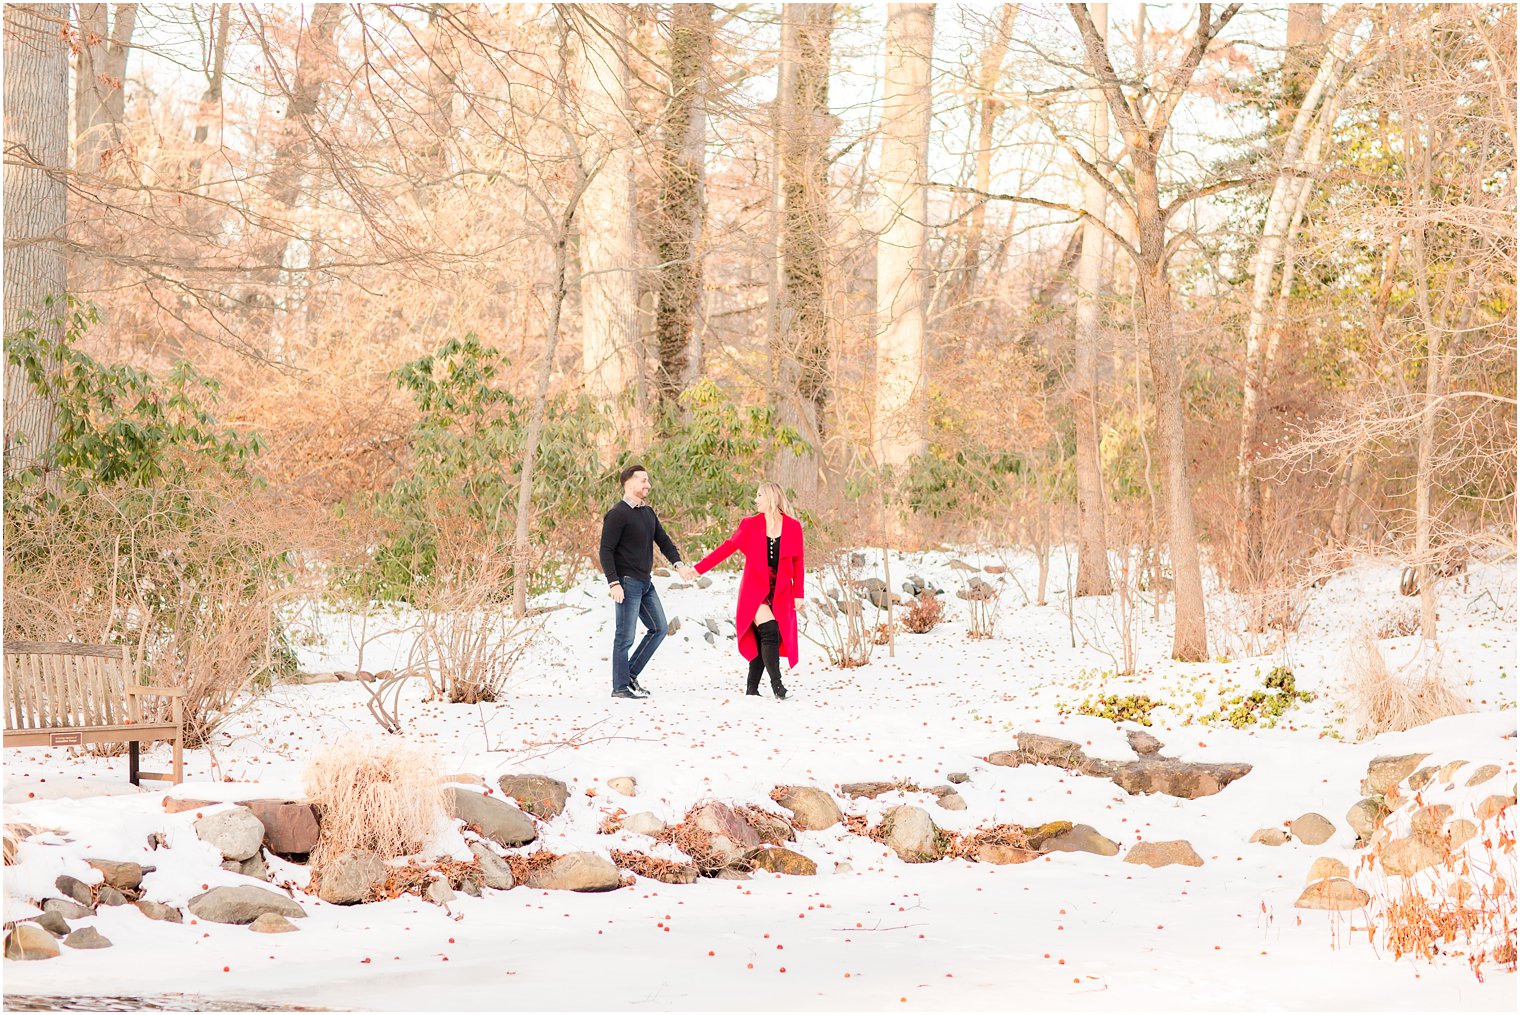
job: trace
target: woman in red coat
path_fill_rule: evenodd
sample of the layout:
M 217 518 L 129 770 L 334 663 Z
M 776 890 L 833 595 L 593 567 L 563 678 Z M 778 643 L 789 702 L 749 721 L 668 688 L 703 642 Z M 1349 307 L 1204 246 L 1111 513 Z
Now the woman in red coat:
M 781 681 L 779 659 L 784 654 L 793 668 L 798 660 L 798 623 L 795 603 L 803 594 L 804 549 L 801 522 L 787 514 L 786 494 L 778 484 L 768 482 L 760 484 L 754 501 L 758 513 L 742 520 L 733 535 L 694 567 L 698 573 L 707 572 L 739 550 L 745 557 L 735 620 L 740 653 L 750 662 L 746 694 L 757 696 L 761 671 L 768 671 L 772 690 L 777 699 L 786 699 L 787 692 Z

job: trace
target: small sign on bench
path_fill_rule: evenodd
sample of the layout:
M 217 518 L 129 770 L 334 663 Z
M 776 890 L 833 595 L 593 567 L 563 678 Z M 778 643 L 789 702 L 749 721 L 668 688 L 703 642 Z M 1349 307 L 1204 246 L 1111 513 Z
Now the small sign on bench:
M 54 733 L 49 736 L 49 747 L 75 746 L 82 745 L 82 735 L 79 733 Z

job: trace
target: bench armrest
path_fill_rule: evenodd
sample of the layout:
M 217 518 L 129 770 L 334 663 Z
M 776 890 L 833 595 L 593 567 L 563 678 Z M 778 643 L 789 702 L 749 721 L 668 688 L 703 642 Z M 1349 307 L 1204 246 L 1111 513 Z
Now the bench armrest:
M 170 697 L 184 697 L 185 689 L 181 687 L 169 687 L 153 685 L 128 685 L 126 689 L 128 694 L 151 695 Z

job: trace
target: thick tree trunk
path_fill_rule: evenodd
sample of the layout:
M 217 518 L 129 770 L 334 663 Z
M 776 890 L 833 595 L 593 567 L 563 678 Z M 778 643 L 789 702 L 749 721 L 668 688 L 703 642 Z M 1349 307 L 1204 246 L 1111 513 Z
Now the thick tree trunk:
M 1078 567 L 1075 589 L 1076 596 L 1107 595 L 1112 591 L 1108 561 L 1098 431 L 1097 364 L 1101 332 L 1100 294 L 1103 284 L 1105 234 L 1096 221 L 1086 220 L 1082 227 L 1082 247 L 1077 272 L 1077 300 L 1075 310 L 1075 375 L 1072 386 L 1073 410 L 1076 421 L 1076 464 L 1078 527 Z M 1102 166 L 1107 161 L 1109 138 L 1107 103 L 1098 87 L 1093 89 L 1089 100 L 1091 104 L 1090 132 L 1094 166 Z M 1084 182 L 1084 211 L 1102 221 L 1106 213 L 1106 191 L 1098 180 L 1088 177 Z M 1098 35 L 1107 37 L 1107 4 L 1094 4 L 1089 7 Z
M 213 125 L 221 120 L 221 108 L 230 23 L 230 2 L 217 5 L 209 24 L 211 59 L 206 71 L 207 87 L 201 98 L 196 115 L 193 139 L 197 146 L 206 145 L 211 138 Z M 204 154 L 198 151 L 187 165 L 186 180 L 191 187 L 199 186 L 204 165 Z M 220 147 L 221 133 L 219 129 L 214 147 Z
M 776 116 L 778 138 L 777 189 L 780 264 L 772 331 L 772 403 L 780 423 L 796 428 L 812 450 L 801 454 L 782 450 L 775 464 L 776 480 L 795 494 L 801 506 L 810 505 L 817 493 L 819 451 L 827 428 L 832 346 L 827 299 L 830 233 L 828 211 L 828 146 L 834 126 L 829 111 L 829 70 L 834 4 L 784 4 Z
M 102 156 L 122 142 L 121 129 L 124 118 L 124 84 L 138 4 L 78 4 L 79 49 L 75 85 L 75 121 L 76 165 L 80 172 L 88 175 L 101 174 L 106 168 Z
M 1146 337 L 1157 417 L 1157 434 L 1163 477 L 1174 588 L 1175 625 L 1172 658 L 1187 661 L 1207 660 L 1207 625 L 1202 585 L 1201 562 L 1195 522 L 1182 399 L 1183 363 L 1176 346 L 1172 316 L 1172 293 L 1165 260 L 1165 228 L 1161 213 L 1154 156 L 1131 148 L 1134 167 L 1139 241 L 1138 279 L 1141 290 L 1143 329 Z
M 934 4 L 888 4 L 879 168 L 882 226 L 877 245 L 877 343 L 875 428 L 878 464 L 898 469 L 928 450 L 927 377 L 927 178 L 928 138 L 932 100 L 930 79 L 934 23 Z
M 577 78 L 587 133 L 582 143 L 585 163 L 597 170 L 584 195 L 580 222 L 582 366 L 586 390 L 596 400 L 614 407 L 615 432 L 602 452 L 611 453 L 614 444 L 638 439 L 646 425 L 626 396 L 639 384 L 641 369 L 639 360 L 638 249 L 634 196 L 633 137 L 629 115 L 628 60 L 629 15 L 622 5 L 598 3 L 574 8 L 586 20 L 580 26 Z
M 63 335 L 57 320 L 65 316 L 64 306 L 47 307 L 44 301 L 51 297 L 62 298 L 67 285 L 67 258 L 64 245 L 67 211 L 66 173 L 69 147 L 68 47 L 63 37 L 70 12 L 67 4 L 5 4 L 3 14 L 5 164 L 3 168 L 4 252 L 4 326 L 7 342 L 18 330 L 35 327 L 41 340 L 56 344 Z M 23 371 L 7 363 L 4 414 L 5 471 L 8 476 L 37 463 L 57 434 L 55 406 L 33 389 Z
M 703 278 L 701 245 L 705 222 L 705 157 L 710 64 L 713 35 L 713 4 L 679 3 L 671 6 L 670 93 L 661 136 L 660 217 L 656 224 L 654 243 L 660 267 L 655 328 L 658 363 L 655 387 L 661 403 L 672 403 L 686 384 L 701 374 L 702 338 L 699 325 Z

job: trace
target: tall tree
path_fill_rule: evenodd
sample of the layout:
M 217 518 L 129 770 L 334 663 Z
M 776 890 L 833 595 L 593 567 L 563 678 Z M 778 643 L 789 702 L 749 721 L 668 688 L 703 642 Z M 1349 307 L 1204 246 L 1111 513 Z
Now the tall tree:
M 120 144 L 125 110 L 125 78 L 138 4 L 78 4 L 78 66 L 75 81 L 75 121 L 76 165 L 83 174 L 98 174 L 105 168 L 102 158 L 112 146 Z
M 1207 660 L 1207 624 L 1182 399 L 1184 363 L 1175 337 L 1169 261 L 1186 234 L 1168 235 L 1168 223 L 1173 214 L 1203 192 L 1197 188 L 1185 191 L 1167 203 L 1162 202 L 1160 173 L 1163 149 L 1174 115 L 1209 47 L 1242 6 L 1232 3 L 1216 14 L 1214 4 L 1198 4 L 1198 23 L 1179 60 L 1159 87 L 1145 87 L 1135 96 L 1127 95 L 1110 57 L 1107 41 L 1100 35 L 1085 4 L 1067 4 L 1082 39 L 1089 73 L 1099 82 L 1122 139 L 1132 178 L 1132 201 L 1076 148 L 1067 147 L 1088 174 L 1098 180 L 1134 226 L 1135 243 L 1114 235 L 1136 265 L 1141 331 L 1145 336 L 1157 414 L 1158 441 L 1167 506 L 1169 539 L 1174 582 L 1175 620 L 1172 656 L 1182 661 Z
M 1107 194 L 1102 184 L 1090 175 L 1084 178 L 1083 208 L 1086 215 L 1082 227 L 1075 313 L 1075 358 L 1072 397 L 1076 426 L 1076 465 L 1078 523 L 1078 569 L 1075 595 L 1109 595 L 1112 589 L 1107 554 L 1104 500 L 1098 441 L 1097 365 L 1102 319 L 1100 299 L 1106 239 L 1101 224 L 1106 217 Z M 1097 168 L 1109 162 L 1109 123 L 1107 105 L 1100 86 L 1090 88 L 1091 162 Z M 1108 4 L 1092 4 L 1090 8 L 1095 31 L 1107 43 Z
M 599 401 L 613 406 L 632 390 L 637 397 L 643 378 L 639 328 L 638 247 L 634 200 L 633 135 L 629 114 L 628 9 L 621 4 L 599 3 L 561 7 L 576 29 L 579 46 L 576 76 L 584 133 L 580 143 L 585 164 L 598 167 L 585 190 L 579 220 L 582 362 L 586 391 Z M 617 438 L 642 436 L 644 422 L 635 415 L 619 418 Z
M 835 4 L 783 4 L 780 66 L 775 112 L 777 154 L 775 162 L 779 266 L 775 277 L 770 326 L 772 362 L 772 402 L 780 422 L 797 430 L 812 449 L 802 454 L 782 450 L 776 464 L 776 479 L 809 504 L 817 489 L 818 455 L 826 432 L 830 390 L 831 331 L 828 304 L 829 241 L 828 188 L 829 144 L 834 128 L 829 109 L 829 71 Z
M 63 308 L 49 309 L 44 302 L 51 297 L 62 297 L 67 285 L 67 258 L 64 245 L 67 213 L 66 175 L 69 143 L 68 94 L 69 56 L 65 35 L 69 14 L 68 4 L 5 4 L 3 14 L 3 50 L 4 158 L 3 181 L 4 239 L 4 328 L 7 341 L 20 329 L 35 327 L 43 341 L 59 341 Z M 7 361 L 4 412 L 5 469 L 8 475 L 37 463 L 57 434 L 55 406 L 32 388 L 24 372 Z
M 931 80 L 935 6 L 922 4 L 888 4 L 880 142 L 879 174 L 882 227 L 877 242 L 877 353 L 874 431 L 879 465 L 900 468 L 928 449 L 927 376 L 927 323 L 928 269 L 926 255 L 928 204 L 928 141 L 932 103 Z
M 706 215 L 705 190 L 705 154 L 714 4 L 678 3 L 671 6 L 669 61 L 670 90 L 660 130 L 660 214 L 655 224 L 654 244 L 660 264 L 655 328 L 658 357 L 656 389 L 661 402 L 672 402 L 686 383 L 700 375 L 702 362 L 700 310 L 703 281 L 701 247 Z
M 1325 33 L 1308 27 L 1315 22 L 1306 11 L 1295 11 L 1290 17 L 1282 106 L 1297 110 L 1272 145 L 1279 154 L 1261 236 L 1251 259 L 1252 285 L 1246 333 L 1246 362 L 1236 481 L 1236 514 L 1240 532 L 1232 581 L 1239 588 L 1263 580 L 1263 487 L 1257 468 L 1263 421 L 1264 392 L 1271 378 L 1271 361 L 1291 286 L 1294 243 L 1329 129 L 1333 126 L 1339 95 L 1349 73 L 1349 62 L 1343 49 L 1360 16 L 1352 6 L 1338 14 L 1333 35 L 1342 45 L 1324 48 Z M 1306 63 L 1318 65 L 1306 89 L 1301 83 Z M 1320 44 L 1319 54 L 1307 54 L 1303 47 Z M 1319 5 L 1292 5 L 1296 8 L 1315 8 Z

